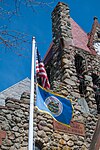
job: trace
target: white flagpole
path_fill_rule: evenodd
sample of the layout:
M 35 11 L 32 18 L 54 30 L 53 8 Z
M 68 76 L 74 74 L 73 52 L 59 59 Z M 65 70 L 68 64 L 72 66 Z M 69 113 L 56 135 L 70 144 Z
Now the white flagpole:
M 34 64 L 35 66 L 34 61 L 35 47 L 35 37 L 33 37 L 32 42 L 32 58 L 31 73 L 31 86 L 30 101 L 30 107 L 29 122 L 29 131 L 28 146 L 28 150 L 33 150 L 33 140 L 34 136 L 33 131 L 34 133 L 33 129 L 33 125 L 34 117 L 33 119 L 34 115 L 33 117 L 34 109 Z

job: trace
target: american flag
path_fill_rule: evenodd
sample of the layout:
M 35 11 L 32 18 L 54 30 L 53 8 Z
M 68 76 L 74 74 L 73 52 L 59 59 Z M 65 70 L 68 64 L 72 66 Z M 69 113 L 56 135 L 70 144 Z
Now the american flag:
M 47 89 L 51 88 L 50 87 L 50 84 L 48 78 L 44 65 L 44 63 L 42 61 L 39 53 L 37 49 L 36 52 L 36 71 L 37 77 L 39 77 L 40 78 L 42 83 L 41 82 L 42 86 L 43 87 Z

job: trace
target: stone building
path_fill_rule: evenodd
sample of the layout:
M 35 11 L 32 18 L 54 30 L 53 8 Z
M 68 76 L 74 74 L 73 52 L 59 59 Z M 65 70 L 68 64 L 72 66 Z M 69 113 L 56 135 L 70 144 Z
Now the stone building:
M 83 124 L 85 129 L 85 133 L 83 137 L 83 141 L 78 137 L 81 137 L 77 135 L 76 145 L 73 140 L 73 145 L 71 145 L 71 149 L 84 149 L 88 149 L 95 138 L 99 139 L 98 144 L 100 141 L 100 122 L 98 118 L 98 117 L 100 113 L 100 24 L 98 23 L 98 19 L 94 16 L 94 21 L 90 33 L 85 33 L 77 23 L 70 17 L 70 13 L 68 5 L 59 2 L 55 8 L 52 13 L 52 24 L 53 42 L 52 42 L 48 51 L 44 59 L 48 74 L 51 84 L 53 90 L 67 97 L 69 97 L 74 101 L 72 101 L 74 108 L 74 112 L 73 116 L 72 121 L 77 121 Z M 98 120 L 99 127 L 98 130 L 98 135 L 96 134 L 94 138 L 93 136 L 96 126 Z M 94 149 L 93 144 L 91 150 L 98 149 L 100 148 L 100 145 L 95 148 Z M 74 136 L 76 137 L 77 131 Z M 67 140 L 66 143 L 68 144 Z
M 100 150 L 100 87 L 100 26 L 96 17 L 94 17 L 93 25 L 91 30 L 88 34 L 84 32 L 76 22 L 70 17 L 70 13 L 68 5 L 63 3 L 59 2 L 55 8 L 52 13 L 52 26 L 53 40 L 45 56 L 44 61 L 47 71 L 49 79 L 51 84 L 51 88 L 53 91 L 65 96 L 69 99 L 72 99 L 72 103 L 74 108 L 73 116 L 71 122 L 71 127 L 69 128 L 58 123 L 48 114 L 42 113 L 35 108 L 34 121 L 34 145 L 35 149 L 40 150 Z M 27 150 L 28 144 L 28 132 L 29 110 L 29 93 L 26 91 L 24 91 L 19 100 L 15 98 L 6 98 L 5 105 L 1 106 L 0 109 L 0 150 Z

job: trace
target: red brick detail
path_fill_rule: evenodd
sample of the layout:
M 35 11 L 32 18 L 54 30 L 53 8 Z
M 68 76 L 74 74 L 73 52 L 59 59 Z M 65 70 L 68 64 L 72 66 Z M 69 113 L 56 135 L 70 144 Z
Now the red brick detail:
M 0 130 L 0 145 L 2 145 L 2 139 L 5 139 L 6 137 L 6 131 Z

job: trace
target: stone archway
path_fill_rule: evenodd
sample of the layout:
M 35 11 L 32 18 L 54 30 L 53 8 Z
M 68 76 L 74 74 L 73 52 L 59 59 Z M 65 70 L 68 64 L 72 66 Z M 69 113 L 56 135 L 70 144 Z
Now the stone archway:
M 95 92 L 95 98 L 97 106 L 97 111 L 99 115 L 100 113 L 100 78 L 97 74 L 93 73 L 92 74 L 93 88 Z
M 75 64 L 77 75 L 79 82 L 79 90 L 80 94 L 84 95 L 86 91 L 85 78 L 83 73 L 85 70 L 85 63 L 84 65 L 85 59 L 84 61 L 83 57 L 78 54 L 76 54 L 75 57 Z
M 36 150 L 42 150 L 43 146 L 43 143 L 41 141 L 37 140 L 35 141 L 35 148 L 34 145 L 33 146 L 33 150 L 34 150 L 34 147 L 35 149 Z

